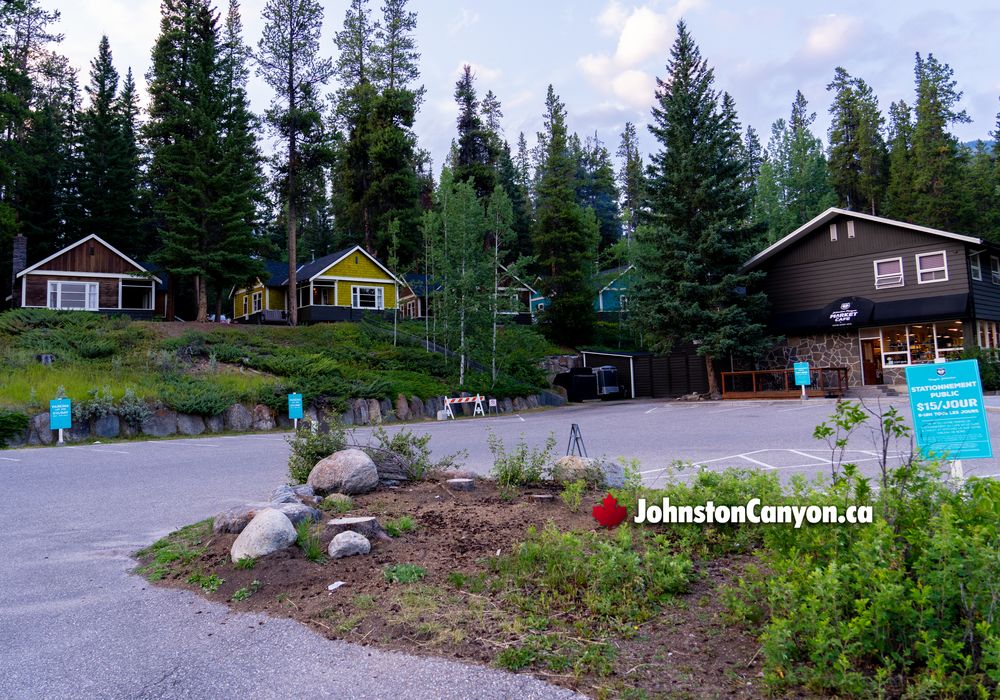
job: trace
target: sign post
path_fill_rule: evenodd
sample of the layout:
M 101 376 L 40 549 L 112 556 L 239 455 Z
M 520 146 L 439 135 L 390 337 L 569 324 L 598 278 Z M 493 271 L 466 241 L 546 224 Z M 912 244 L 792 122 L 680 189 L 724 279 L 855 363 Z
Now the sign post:
M 801 387 L 801 400 L 808 400 L 807 387 L 811 385 L 811 381 L 810 366 L 808 362 L 796 362 L 794 365 L 794 374 L 795 384 Z
M 961 360 L 906 367 L 906 376 L 914 426 L 915 440 L 918 448 L 927 456 L 940 456 L 952 461 L 952 476 L 958 480 L 964 477 L 962 459 L 992 458 L 992 450 L 977 360 Z
M 72 425 L 71 399 L 65 398 L 61 399 L 55 399 L 50 401 L 50 430 L 58 430 L 58 444 L 64 444 L 64 429 L 70 429 Z
M 297 432 L 298 426 L 298 421 L 303 418 L 303 396 L 299 393 L 290 393 L 288 396 L 288 417 L 294 421 L 294 428 Z

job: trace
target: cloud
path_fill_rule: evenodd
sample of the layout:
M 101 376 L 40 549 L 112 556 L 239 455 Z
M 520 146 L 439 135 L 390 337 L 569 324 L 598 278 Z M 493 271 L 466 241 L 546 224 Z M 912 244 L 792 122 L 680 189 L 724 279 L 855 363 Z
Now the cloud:
M 663 59 L 668 53 L 676 22 L 687 12 L 702 5 L 705 0 L 676 0 L 662 10 L 658 10 L 659 3 L 653 2 L 627 8 L 618 0 L 611 0 L 596 18 L 596 23 L 603 35 L 618 37 L 614 53 L 605 52 L 581 56 L 576 63 L 580 71 L 594 86 L 631 108 L 647 109 L 654 98 L 655 80 L 647 63 L 652 59 Z
M 846 48 L 858 40 L 860 35 L 863 31 L 863 23 L 857 18 L 851 16 L 831 14 L 820 19 L 808 32 L 803 50 L 804 55 L 813 58 L 825 58 L 839 55 Z
M 479 13 L 465 8 L 461 8 L 459 16 L 449 26 L 449 34 L 456 35 L 466 29 L 475 25 L 480 21 L 480 17 Z

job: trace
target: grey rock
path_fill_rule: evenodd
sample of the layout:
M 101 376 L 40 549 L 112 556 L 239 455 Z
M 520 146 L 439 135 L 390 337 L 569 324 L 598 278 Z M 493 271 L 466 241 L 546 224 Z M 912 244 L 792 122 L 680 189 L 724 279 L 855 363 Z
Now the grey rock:
M 375 399 L 369 399 L 368 403 L 369 423 L 373 425 L 377 425 L 382 423 L 382 414 L 380 402 Z
M 224 413 L 224 426 L 228 430 L 243 432 L 250 430 L 253 425 L 253 415 L 247 407 L 241 404 L 237 403 L 228 407 Z
M 127 438 L 137 437 L 141 432 L 141 425 L 137 426 L 126 420 L 120 420 L 120 437 Z
M 222 432 L 225 428 L 225 419 L 224 414 L 220 414 L 204 418 L 205 427 L 208 432 L 213 433 L 217 433 Z
M 622 488 L 625 484 L 625 480 L 624 467 L 622 463 L 618 461 L 603 461 L 600 466 L 604 476 L 604 486 L 608 488 Z
M 343 425 L 348 426 L 354 425 L 355 420 L 355 416 L 353 406 L 349 403 L 346 411 L 342 415 L 340 420 Z
M 567 455 L 556 460 L 551 471 L 552 478 L 556 483 L 567 484 L 582 480 L 593 486 L 601 486 L 603 481 L 603 473 L 597 460 L 592 458 L 587 458 L 574 455 Z
M 514 411 L 513 403 L 511 399 L 508 397 L 503 399 L 503 408 L 504 412 L 509 413 Z
M 375 463 L 366 453 L 358 449 L 347 449 L 335 453 L 317 463 L 311 471 L 307 482 L 314 490 L 316 494 L 321 495 L 337 492 L 350 495 L 370 492 L 378 486 L 379 476 Z
M 356 399 L 353 404 L 353 411 L 354 425 L 369 425 L 369 406 L 367 400 L 363 399 Z
M 93 433 L 97 437 L 109 439 L 118 437 L 121 431 L 121 421 L 117 414 L 110 413 L 100 417 L 94 421 Z
M 382 527 L 376 518 L 372 517 L 347 517 L 329 520 L 326 527 L 335 535 L 348 531 L 351 531 L 364 536 L 369 540 L 375 540 L 390 541 L 392 539 Z
M 539 407 L 540 403 L 537 395 L 529 395 L 526 399 L 529 408 L 533 409 Z
M 410 406 L 405 396 L 400 393 L 395 402 L 395 416 L 401 421 L 405 421 L 410 420 L 411 416 Z
M 17 448 L 25 445 L 29 439 L 30 429 L 30 422 L 29 427 L 23 431 L 7 438 L 5 442 L 5 445 L 10 448 Z
M 524 400 L 520 397 L 516 397 L 513 399 L 512 406 L 514 411 L 521 411 L 526 410 L 527 406 Z
M 301 503 L 305 499 L 315 499 L 315 493 L 312 487 L 306 484 L 296 485 L 290 485 L 286 484 L 276 488 L 271 492 L 270 499 L 271 503 Z
M 380 401 L 380 410 L 383 422 L 388 423 L 396 422 L 397 418 L 395 411 L 395 408 L 392 402 L 387 399 Z
M 285 548 L 295 543 L 297 539 L 296 531 L 289 518 L 283 513 L 273 508 L 266 508 L 257 512 L 249 523 L 238 536 L 231 548 L 231 558 L 234 563 L 246 557 L 258 558 Z
M 206 421 L 202 416 L 182 413 L 177 415 L 177 432 L 183 435 L 199 435 L 205 432 L 206 428 Z
M 551 390 L 544 390 L 539 394 L 540 404 L 544 406 L 553 406 L 557 407 L 566 405 L 567 400 L 565 396 Z
M 44 412 L 31 417 L 29 425 L 29 444 L 34 445 L 42 444 L 47 445 L 52 444 L 55 438 L 54 432 L 49 429 L 50 421 L 50 416 L 48 412 Z
M 74 422 L 71 428 L 64 431 L 64 440 L 69 443 L 81 442 L 90 438 L 90 428 L 89 423 L 82 421 L 78 422 Z
M 337 559 L 349 556 L 368 554 L 371 550 L 371 544 L 367 538 L 362 535 L 352 531 L 346 531 L 337 535 L 332 539 L 328 548 L 328 553 L 331 559 Z
M 253 407 L 252 416 L 252 428 L 256 431 L 266 431 L 273 430 L 276 425 L 273 413 L 270 408 L 261 404 L 259 404 Z
M 176 434 L 177 430 L 177 412 L 165 408 L 161 408 L 152 412 L 147 418 L 142 421 L 141 430 L 144 434 L 156 437 L 165 437 Z
M 227 533 L 240 534 L 259 511 L 272 507 L 271 503 L 251 503 L 233 508 L 216 515 L 213 524 L 213 530 L 215 534 Z
M 318 522 L 322 517 L 321 512 L 317 509 L 298 502 L 294 503 L 285 503 L 273 504 L 272 507 L 281 512 L 291 521 L 294 526 L 298 526 L 303 521 Z
M 294 428 L 294 421 L 283 414 L 279 414 L 276 419 L 277 425 L 280 429 L 290 430 Z
M 417 396 L 411 396 L 409 400 L 409 413 L 410 419 L 415 420 L 422 419 L 425 415 L 425 410 L 423 401 Z

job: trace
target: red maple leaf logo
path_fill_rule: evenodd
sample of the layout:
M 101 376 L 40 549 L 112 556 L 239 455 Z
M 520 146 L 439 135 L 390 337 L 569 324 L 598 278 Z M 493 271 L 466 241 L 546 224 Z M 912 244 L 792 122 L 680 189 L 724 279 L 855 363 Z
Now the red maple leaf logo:
M 600 505 L 594 506 L 592 512 L 595 519 L 603 526 L 611 528 L 616 526 L 623 522 L 627 515 L 627 509 L 619 505 L 615 497 L 609 493 L 605 497 Z

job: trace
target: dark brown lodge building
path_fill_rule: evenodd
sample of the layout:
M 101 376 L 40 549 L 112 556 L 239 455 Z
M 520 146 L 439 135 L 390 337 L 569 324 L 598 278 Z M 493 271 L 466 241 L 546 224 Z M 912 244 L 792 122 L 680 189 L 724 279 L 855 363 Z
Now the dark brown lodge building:
M 813 367 L 848 367 L 848 386 L 905 384 L 905 366 L 958 358 L 965 347 L 1000 348 L 1000 248 L 977 237 L 933 229 L 833 207 L 750 259 L 743 269 L 766 271 L 763 284 L 770 302 L 770 330 L 786 338 L 761 362 L 765 368 L 787 368 L 797 361 L 809 361 Z

